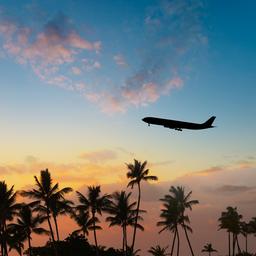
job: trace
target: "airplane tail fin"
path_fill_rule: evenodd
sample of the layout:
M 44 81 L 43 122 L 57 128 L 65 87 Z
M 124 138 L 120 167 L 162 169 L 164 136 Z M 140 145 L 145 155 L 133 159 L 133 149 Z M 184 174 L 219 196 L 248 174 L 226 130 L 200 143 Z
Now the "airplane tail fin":
M 207 120 L 204 124 L 205 125 L 208 127 L 214 127 L 212 125 L 216 117 L 217 116 L 213 116 Z

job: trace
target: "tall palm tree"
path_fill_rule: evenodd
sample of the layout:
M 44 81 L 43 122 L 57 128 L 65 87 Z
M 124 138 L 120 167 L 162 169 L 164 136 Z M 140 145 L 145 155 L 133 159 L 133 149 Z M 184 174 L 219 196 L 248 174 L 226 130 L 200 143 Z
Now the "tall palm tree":
M 154 256 L 166 256 L 171 255 L 166 252 L 166 251 L 168 247 L 169 246 L 165 247 L 162 247 L 158 245 L 154 247 L 149 247 L 151 248 L 147 251 Z
M 157 176 L 148 175 L 149 173 L 149 169 L 146 169 L 147 161 L 145 161 L 142 163 L 134 158 L 134 163 L 132 164 L 133 163 L 126 164 L 128 169 L 127 176 L 127 178 L 132 180 L 128 183 L 128 187 L 131 187 L 133 190 L 134 185 L 137 185 L 138 189 L 138 198 L 137 203 L 136 216 L 134 228 L 131 250 L 133 251 L 135 243 L 136 233 L 138 221 L 139 212 L 140 208 L 141 194 L 141 181 L 154 181 L 158 180 Z
M 81 231 L 84 236 L 87 235 L 87 236 L 89 235 L 89 231 L 94 230 L 94 226 L 96 229 L 96 230 L 100 230 L 101 228 L 100 226 L 94 225 L 94 221 L 96 223 L 100 222 L 99 221 L 97 217 L 95 217 L 95 220 L 91 218 L 89 213 L 88 211 L 84 211 L 78 210 L 79 211 L 74 211 L 74 212 L 71 216 L 79 227 L 79 229 L 78 229 L 73 232 L 74 234 L 81 233 Z
M 106 217 L 106 221 L 110 222 L 109 226 L 114 226 L 116 225 L 121 226 L 123 234 L 122 245 L 124 255 L 126 255 L 127 249 L 127 227 L 130 226 L 134 226 L 136 217 L 135 216 L 137 211 L 135 209 L 137 202 L 129 203 L 129 199 L 131 195 L 131 192 L 127 194 L 124 190 L 120 192 L 114 192 L 111 196 L 112 199 L 108 208 L 108 212 L 111 216 Z M 144 229 L 138 222 L 137 224 L 137 228 L 144 230 Z M 139 215 L 138 218 L 142 219 Z
M 20 205 L 16 203 L 17 192 L 14 192 L 14 186 L 12 186 L 9 190 L 5 181 L 0 181 L 0 234 L 1 242 L 0 240 L 1 246 L 1 252 L 2 256 L 6 256 L 8 255 L 7 242 L 7 221 L 9 221 L 13 220 L 14 215 L 17 213 L 17 209 L 19 209 Z
M 20 241 L 23 241 L 28 240 L 29 255 L 31 256 L 31 239 L 32 239 L 31 235 L 32 233 L 41 234 L 45 234 L 49 235 L 49 231 L 41 227 L 37 227 L 45 220 L 45 217 L 38 214 L 34 217 L 30 206 L 24 204 L 18 214 L 17 223 L 12 223 L 7 226 L 15 231 L 19 234 L 21 234 Z
M 101 216 L 102 212 L 102 211 L 106 211 L 109 204 L 109 198 L 110 196 L 106 194 L 102 196 L 100 195 L 101 191 L 100 186 L 88 186 L 87 198 L 86 196 L 85 196 L 81 193 L 77 191 L 78 198 L 80 203 L 77 207 L 78 210 L 86 212 L 88 211 L 92 214 L 93 226 L 94 238 L 96 249 L 96 254 L 99 255 L 98 245 L 97 241 L 96 232 L 96 213 L 100 214 Z
M 165 198 L 167 200 L 176 202 L 177 211 L 179 212 L 180 217 L 181 225 L 184 231 L 192 256 L 194 256 L 194 254 L 191 243 L 188 236 L 188 232 L 186 231 L 191 231 L 192 233 L 192 229 L 189 230 L 188 227 L 185 223 L 186 219 L 189 224 L 189 220 L 188 216 L 185 216 L 185 213 L 186 209 L 192 210 L 192 206 L 193 206 L 199 203 L 199 201 L 197 200 L 191 200 L 192 191 L 191 191 L 186 194 L 185 195 L 185 191 L 184 187 L 178 186 L 177 187 L 171 186 L 169 190 L 170 194 L 166 195 Z
M 39 211 L 43 208 L 45 209 L 48 225 L 50 230 L 51 238 L 53 243 L 53 247 L 55 252 L 55 255 L 57 255 L 57 251 L 55 242 L 55 238 L 54 233 L 51 222 L 51 215 L 52 213 L 51 208 L 51 204 L 53 200 L 58 199 L 64 199 L 64 195 L 72 191 L 71 187 L 67 187 L 60 189 L 59 190 L 59 185 L 58 183 L 54 184 L 53 183 L 50 172 L 46 169 L 47 170 L 43 170 L 40 172 L 40 176 L 39 180 L 35 175 L 34 178 L 36 183 L 35 184 L 36 188 L 26 191 L 21 191 L 21 195 L 27 197 L 34 199 L 35 199 L 34 204 L 37 204 L 38 206 L 37 210 Z
M 211 256 L 212 251 L 213 252 L 217 252 L 217 250 L 213 249 L 212 244 L 211 243 L 207 243 L 206 246 L 205 244 L 202 250 L 202 252 L 208 252 L 209 256 Z

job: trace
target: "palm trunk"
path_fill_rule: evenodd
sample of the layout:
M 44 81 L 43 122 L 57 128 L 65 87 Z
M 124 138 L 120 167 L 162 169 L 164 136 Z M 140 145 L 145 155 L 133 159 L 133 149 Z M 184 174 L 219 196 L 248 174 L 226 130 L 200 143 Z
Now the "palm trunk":
M 183 221 L 183 227 L 185 232 L 186 238 L 188 242 L 189 246 L 192 256 L 194 256 L 193 250 L 188 236 L 187 230 L 185 226 L 185 224 Z
M 227 255 L 231 256 L 231 239 L 230 232 L 228 232 L 228 250 L 229 254 Z
M 125 248 L 125 236 L 124 225 L 122 228 L 123 233 L 122 246 L 123 253 L 125 256 L 124 246 Z
M 123 246 L 122 244 L 123 255 L 126 256 L 127 246 L 127 236 L 126 231 L 126 227 L 124 224 L 123 229 Z
M 177 238 L 177 256 L 179 256 L 179 253 L 180 241 L 178 229 L 176 226 Z
M 124 241 L 125 245 L 124 249 L 125 251 L 125 255 L 127 255 L 127 228 L 128 227 L 124 226 Z
M 4 250 L 4 255 L 7 256 L 8 256 L 8 253 L 7 242 L 5 238 L 3 242 Z M 4 220 L 3 229 L 3 235 L 7 234 L 6 233 L 6 223 Z
M 209 256 L 211 256 L 211 252 L 209 252 Z
M 245 245 L 246 253 L 248 253 L 248 237 L 246 233 L 245 238 Z
M 49 210 L 47 206 L 47 220 L 49 227 L 51 235 L 52 241 L 52 243 L 54 251 L 55 256 L 58 256 L 57 249 L 56 247 L 54 235 L 52 227 L 50 220 Z
M 235 235 L 233 233 L 233 239 L 232 243 L 233 247 L 233 251 L 232 256 L 235 256 L 235 241 L 236 243 L 235 239 Z
M 240 245 L 238 240 L 238 236 L 236 234 L 236 241 L 239 254 L 240 252 L 241 254 L 241 250 Z
M 175 230 L 174 236 L 172 244 L 171 252 L 171 256 L 173 255 L 174 247 L 177 234 L 177 231 Z
M 29 233 L 28 240 L 29 252 L 29 256 L 31 256 L 31 237 Z
M 136 216 L 134 229 L 133 236 L 132 244 L 131 248 L 131 252 L 133 252 L 135 243 L 135 239 L 136 235 L 137 226 L 139 211 L 141 196 L 141 192 L 140 183 L 138 183 L 138 202 L 136 212 Z
M 93 228 L 94 236 L 96 251 L 96 255 L 98 256 L 99 255 L 98 248 L 97 239 L 96 234 L 96 230 L 95 217 L 95 213 L 96 212 L 92 211 L 93 223 Z
M 57 241 L 60 241 L 58 228 L 57 217 L 58 216 L 55 216 L 53 217 L 56 231 L 57 239 Z

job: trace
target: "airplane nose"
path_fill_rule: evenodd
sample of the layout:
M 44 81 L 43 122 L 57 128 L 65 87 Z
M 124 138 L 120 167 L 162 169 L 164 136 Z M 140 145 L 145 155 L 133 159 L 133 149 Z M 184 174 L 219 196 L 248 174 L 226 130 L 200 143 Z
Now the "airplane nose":
M 142 121 L 146 122 L 146 118 L 143 118 Z

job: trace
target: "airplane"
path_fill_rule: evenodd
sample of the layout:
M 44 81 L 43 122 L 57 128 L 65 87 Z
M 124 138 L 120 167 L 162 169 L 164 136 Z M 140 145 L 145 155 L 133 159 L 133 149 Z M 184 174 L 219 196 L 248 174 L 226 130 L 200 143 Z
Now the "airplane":
M 158 118 L 154 117 L 146 117 L 141 120 L 145 122 L 149 125 L 147 126 L 150 126 L 150 124 L 159 125 L 163 126 L 167 128 L 174 129 L 180 131 L 182 131 L 182 129 L 186 129 L 197 130 L 206 129 L 216 127 L 212 125 L 216 117 L 214 116 L 213 116 L 206 121 L 207 122 L 201 123 L 195 123 L 180 121 L 175 120 Z

